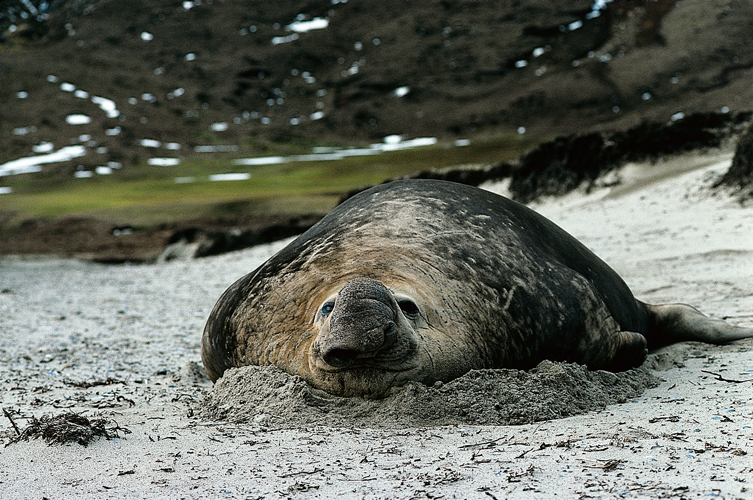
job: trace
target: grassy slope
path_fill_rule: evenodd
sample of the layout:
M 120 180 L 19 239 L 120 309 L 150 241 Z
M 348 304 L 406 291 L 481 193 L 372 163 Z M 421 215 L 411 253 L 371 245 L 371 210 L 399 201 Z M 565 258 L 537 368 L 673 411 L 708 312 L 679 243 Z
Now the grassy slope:
M 324 213 L 333 207 L 341 193 L 358 186 L 377 184 L 388 178 L 428 168 L 467 164 L 488 164 L 517 158 L 521 152 L 536 143 L 530 138 L 513 137 L 479 140 L 466 147 L 439 145 L 333 161 L 299 162 L 261 166 L 237 166 L 227 159 L 186 159 L 176 166 L 166 167 L 145 165 L 103 176 L 84 179 L 48 177 L 43 174 L 4 177 L 1 184 L 13 187 L 13 193 L 0 197 L 0 212 L 12 212 L 14 220 L 65 215 L 80 215 L 147 226 L 159 223 L 210 215 L 222 216 L 293 213 Z M 247 171 L 252 176 L 248 181 L 208 182 L 209 174 Z M 196 177 L 196 182 L 183 184 L 174 182 L 176 177 Z

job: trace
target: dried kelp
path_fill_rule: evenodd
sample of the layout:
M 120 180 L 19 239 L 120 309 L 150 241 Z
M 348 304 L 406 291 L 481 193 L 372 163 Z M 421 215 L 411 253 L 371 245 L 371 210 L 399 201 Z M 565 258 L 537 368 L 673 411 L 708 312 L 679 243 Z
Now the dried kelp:
M 68 412 L 56 416 L 50 415 L 44 415 L 38 419 L 32 416 L 29 423 L 11 442 L 15 443 L 23 440 L 42 438 L 49 444 L 64 444 L 74 442 L 86 446 L 99 436 L 109 439 L 119 437 L 120 433 L 129 434 L 129 430 L 118 425 L 115 421 L 102 417 L 89 418 L 80 413 Z

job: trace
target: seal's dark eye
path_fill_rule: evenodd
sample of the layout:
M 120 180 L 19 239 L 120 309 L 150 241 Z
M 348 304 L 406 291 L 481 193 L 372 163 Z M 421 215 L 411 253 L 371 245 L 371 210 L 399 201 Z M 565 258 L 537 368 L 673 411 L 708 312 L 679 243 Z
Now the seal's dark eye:
M 334 307 L 334 302 L 329 301 L 331 302 L 327 302 L 321 307 L 320 312 L 321 316 L 325 316 L 329 315 L 332 311 Z
M 412 301 L 408 299 L 403 299 L 398 301 L 398 305 L 405 315 L 411 317 L 415 317 L 419 312 L 417 305 Z

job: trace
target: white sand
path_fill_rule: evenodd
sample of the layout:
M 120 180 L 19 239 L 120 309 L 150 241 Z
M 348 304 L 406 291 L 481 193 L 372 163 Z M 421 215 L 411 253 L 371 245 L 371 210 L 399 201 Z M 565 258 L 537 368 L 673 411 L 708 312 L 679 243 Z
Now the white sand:
M 40 439 L 0 447 L 0 498 L 331 498 L 337 495 L 344 498 L 753 498 L 753 340 L 721 347 L 687 343 L 672 350 L 691 356 L 681 366 L 657 373 L 666 381 L 633 401 L 576 417 L 517 427 L 470 426 L 391 430 L 314 428 L 289 431 L 267 431 L 259 425 L 238 426 L 204 421 L 188 414 L 211 384 L 188 376 L 184 368 L 190 361 L 199 362 L 200 334 L 211 307 L 225 288 L 283 246 L 277 244 L 213 258 L 148 266 L 110 267 L 63 260 L 1 260 L 0 270 L 0 398 L 18 426 L 24 428 L 29 417 L 72 410 L 107 416 L 132 432 L 115 439 L 97 439 L 86 448 L 76 444 L 49 446 Z M 685 302 L 741 325 L 753 325 L 753 208 L 743 208 L 726 194 L 712 195 L 707 186 L 729 166 L 729 155 L 710 154 L 704 157 L 692 156 L 653 167 L 633 165 L 622 170 L 625 186 L 538 203 L 534 207 L 583 241 L 622 275 L 640 299 L 650 302 Z M 14 433 L 9 419 L 0 415 L 0 429 L 7 444 Z M 109 376 L 115 383 L 82 388 L 71 383 L 105 381 Z M 183 371 L 183 379 L 177 382 L 172 375 Z

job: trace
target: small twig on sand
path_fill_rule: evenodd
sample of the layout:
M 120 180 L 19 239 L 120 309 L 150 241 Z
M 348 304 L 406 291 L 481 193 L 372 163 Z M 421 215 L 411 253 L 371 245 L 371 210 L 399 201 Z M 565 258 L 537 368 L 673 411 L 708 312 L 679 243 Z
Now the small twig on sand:
M 741 380 L 730 379 L 724 378 L 721 374 L 705 370 L 700 370 L 704 373 L 709 374 L 715 376 L 717 380 L 725 382 L 734 383 L 742 383 L 749 382 L 753 381 L 753 379 Z
M 593 460 L 581 459 L 582 462 L 589 462 L 583 466 L 590 468 L 597 468 L 601 469 L 605 471 L 611 471 L 617 468 L 621 464 L 626 461 L 620 459 L 604 460 Z M 592 463 L 594 465 L 589 465 L 588 463 Z
M 19 429 L 13 419 L 11 415 L 8 411 L 7 409 L 3 408 L 3 412 L 4 414 L 9 420 L 17 435 L 20 435 L 21 433 Z
M 466 444 L 459 446 L 460 449 L 469 448 L 481 447 L 485 447 L 490 448 L 496 446 L 501 440 L 506 438 L 506 436 L 502 436 L 502 437 L 492 440 L 482 442 L 478 443 L 474 443 Z
M 542 449 L 534 447 L 530 449 L 523 452 L 514 458 L 519 459 L 525 458 L 524 457 L 525 455 L 537 449 Z
M 298 475 L 309 475 L 319 473 L 324 471 L 324 469 L 315 467 L 312 471 L 303 471 L 293 472 L 285 474 L 278 476 L 279 478 L 283 478 L 292 477 Z

